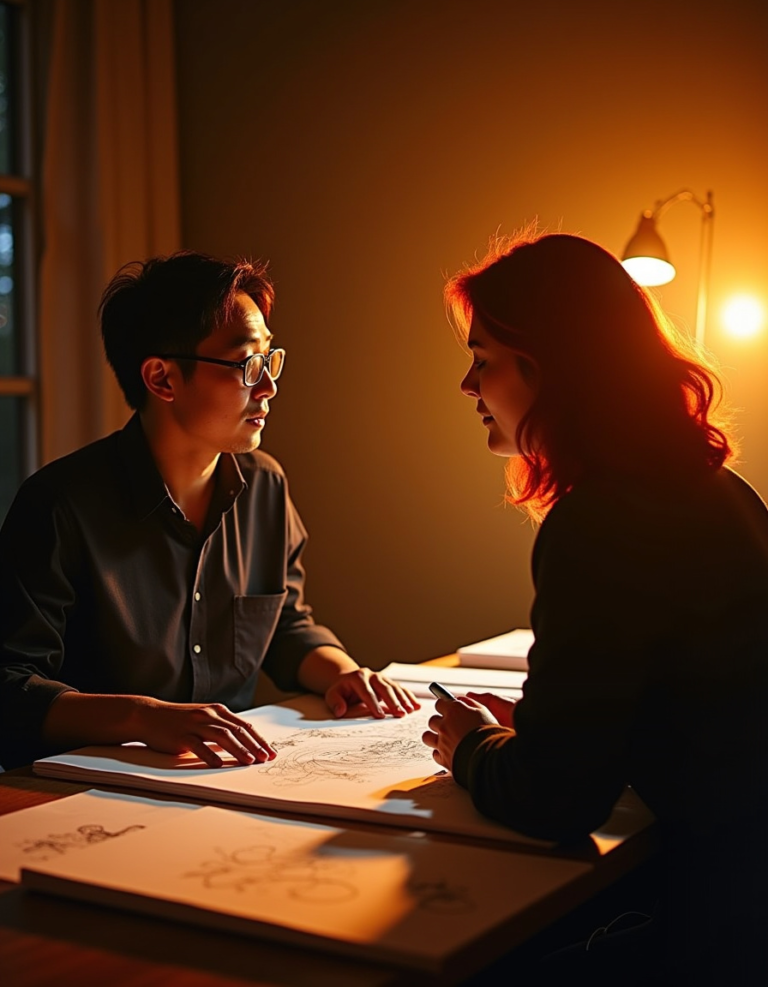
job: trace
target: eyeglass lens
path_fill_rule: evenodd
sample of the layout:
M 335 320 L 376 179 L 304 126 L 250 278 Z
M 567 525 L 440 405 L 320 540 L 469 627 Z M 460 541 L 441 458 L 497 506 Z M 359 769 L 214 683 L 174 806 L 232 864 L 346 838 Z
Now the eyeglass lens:
M 282 371 L 284 362 L 284 351 L 279 349 L 271 351 L 268 355 L 260 354 L 254 354 L 247 363 L 245 367 L 245 381 L 247 386 L 253 386 L 260 380 L 266 363 L 266 369 L 272 379 L 277 379 Z

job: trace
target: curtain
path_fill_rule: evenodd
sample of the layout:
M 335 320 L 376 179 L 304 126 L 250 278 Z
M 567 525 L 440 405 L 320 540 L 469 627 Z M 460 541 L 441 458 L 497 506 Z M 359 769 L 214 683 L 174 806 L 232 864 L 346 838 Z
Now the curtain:
M 42 239 L 38 300 L 41 431 L 41 458 L 44 463 L 122 426 L 130 413 L 103 355 L 95 311 L 105 284 L 123 263 L 175 251 L 180 245 L 177 126 L 174 65 L 172 0 L 53 0 L 50 49 L 43 125 L 40 227 Z

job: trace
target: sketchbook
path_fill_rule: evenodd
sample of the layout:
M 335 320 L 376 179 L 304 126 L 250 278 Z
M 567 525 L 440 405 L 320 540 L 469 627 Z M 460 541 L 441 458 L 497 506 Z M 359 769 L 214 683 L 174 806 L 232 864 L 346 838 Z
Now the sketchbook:
M 28 889 L 151 915 L 412 968 L 439 974 L 450 964 L 454 972 L 468 947 L 487 949 L 490 960 L 510 946 L 503 925 L 592 870 L 590 863 L 458 845 L 421 834 L 372 833 L 208 807 L 148 827 L 130 838 L 130 853 L 116 841 L 106 842 L 83 854 L 48 860 L 22 870 L 22 885 Z
M 533 632 L 529 629 L 516 629 L 509 632 L 459 648 L 457 652 L 461 666 L 487 668 L 522 670 L 528 671 L 528 653 L 534 641 Z
M 0 817 L 0 879 L 17 882 L 22 868 L 63 859 L 67 855 L 77 856 L 104 842 L 129 839 L 136 833 L 185 812 L 196 811 L 199 807 L 193 804 L 164 801 L 137 796 L 91 790 L 9 813 Z
M 277 749 L 274 761 L 242 766 L 221 751 L 225 766 L 211 769 L 191 753 L 176 755 L 156 752 L 140 744 L 88 747 L 36 761 L 33 770 L 41 775 L 90 784 L 119 786 L 251 808 L 364 821 L 496 840 L 551 845 L 524 836 L 486 818 L 475 809 L 467 791 L 456 784 L 450 773 L 439 768 L 421 739 L 435 702 L 423 700 L 421 709 L 405 717 L 328 719 L 328 710 L 322 697 L 304 694 L 277 705 L 265 706 L 239 714 Z

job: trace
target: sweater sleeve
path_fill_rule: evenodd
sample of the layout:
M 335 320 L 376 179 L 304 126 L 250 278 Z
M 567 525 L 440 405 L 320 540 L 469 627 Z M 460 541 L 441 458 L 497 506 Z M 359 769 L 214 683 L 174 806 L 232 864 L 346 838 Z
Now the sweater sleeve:
M 632 530 L 604 523 L 585 501 L 567 498 L 555 506 L 541 528 L 534 548 L 533 571 L 536 595 L 531 617 L 536 641 L 529 656 L 529 675 L 515 713 L 515 731 L 488 725 L 465 736 L 454 754 L 454 776 L 468 788 L 478 811 L 528 835 L 562 841 L 582 838 L 605 821 L 627 780 L 625 776 L 630 737 L 642 707 L 647 678 L 640 620 L 645 607 L 643 550 Z

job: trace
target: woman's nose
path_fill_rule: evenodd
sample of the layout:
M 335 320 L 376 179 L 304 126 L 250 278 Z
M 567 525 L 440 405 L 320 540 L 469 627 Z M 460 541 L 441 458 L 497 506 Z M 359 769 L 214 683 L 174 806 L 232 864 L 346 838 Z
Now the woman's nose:
M 477 384 L 475 367 L 471 366 L 462 380 L 460 384 L 460 390 L 467 396 L 475 398 L 479 397 L 479 394 L 477 390 Z

